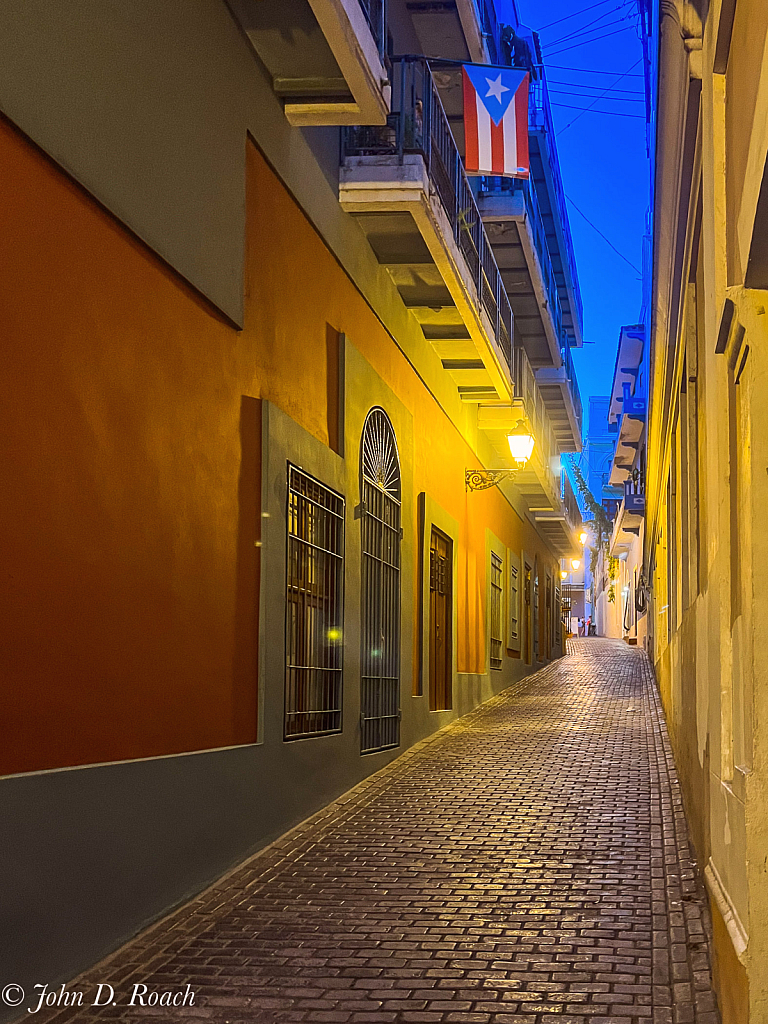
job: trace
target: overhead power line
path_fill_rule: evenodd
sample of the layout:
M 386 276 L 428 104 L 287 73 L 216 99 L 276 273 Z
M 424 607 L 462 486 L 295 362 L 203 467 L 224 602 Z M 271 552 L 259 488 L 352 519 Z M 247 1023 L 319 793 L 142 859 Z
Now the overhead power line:
M 631 24 L 596 37 L 592 39 L 587 39 L 555 51 L 548 56 L 556 56 L 575 48 L 587 45 L 626 31 L 636 27 L 637 26 Z
M 577 90 L 549 89 L 550 96 L 559 96 L 585 100 L 597 100 L 603 98 L 584 94 Z M 642 95 L 634 97 L 615 95 L 604 95 L 607 101 L 618 103 L 620 102 L 629 103 L 644 103 L 644 99 Z
M 586 25 L 575 29 L 556 39 L 546 41 L 546 46 L 552 48 L 569 41 L 609 28 L 626 20 L 634 14 L 633 10 L 623 16 L 610 21 L 605 20 L 622 11 L 626 11 L 628 7 L 632 7 L 633 0 L 625 0 L 622 4 L 608 11 L 600 17 Z
M 591 69 L 577 68 L 546 63 L 547 69 L 555 69 L 587 74 L 599 74 L 605 76 L 611 76 L 618 75 L 620 72 L 615 72 L 596 69 Z M 644 78 L 645 76 L 641 73 L 626 74 L 622 77 L 627 77 Z
M 565 81 L 549 78 L 548 83 L 552 92 L 552 86 L 575 90 L 583 93 L 584 90 L 600 91 L 603 87 L 600 85 L 593 85 L 579 82 Z M 640 97 L 644 97 L 644 91 L 640 89 L 620 89 L 610 86 L 611 93 Z
M 641 57 L 624 73 L 617 78 L 615 82 L 611 83 L 600 96 L 597 97 L 592 104 L 571 120 L 561 131 L 556 134 L 558 138 L 566 131 L 585 113 L 593 107 L 614 87 L 621 81 L 628 76 L 641 61 Z
M 623 111 L 609 111 L 590 108 L 585 108 L 564 103 L 553 101 L 552 105 L 560 108 L 578 111 L 584 113 L 603 114 L 615 116 L 626 117 L 645 120 L 645 115 L 632 113 Z
M 599 2 L 582 9 L 572 14 L 556 20 L 538 29 L 539 33 L 545 31 L 551 27 L 572 19 L 582 14 L 595 9 L 595 8 L 603 6 L 607 3 L 611 2 L 611 0 L 599 0 Z
M 623 255 L 599 228 L 588 218 L 566 192 L 566 199 L 580 215 L 596 232 L 609 246 L 617 255 L 642 277 L 642 273 L 640 269 L 633 264 L 627 257 Z

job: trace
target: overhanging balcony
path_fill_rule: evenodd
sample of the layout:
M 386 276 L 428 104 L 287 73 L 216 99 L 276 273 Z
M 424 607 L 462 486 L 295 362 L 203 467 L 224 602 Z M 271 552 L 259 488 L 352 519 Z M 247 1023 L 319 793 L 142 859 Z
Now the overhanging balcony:
M 291 124 L 298 126 L 366 124 L 384 124 L 389 110 L 390 87 L 384 60 L 387 32 L 384 0 L 280 0 L 276 2 L 261 0 L 228 0 L 228 5 L 272 78 L 274 92 L 284 101 L 285 115 Z
M 624 482 L 624 497 L 618 509 L 610 542 L 609 551 L 613 557 L 618 557 L 628 552 L 634 541 L 639 535 L 645 517 L 645 503 L 644 482 L 641 476 L 635 472 L 634 476 Z
M 582 447 L 582 407 L 578 385 L 570 347 L 566 343 L 560 353 L 560 367 L 541 367 L 536 370 L 536 380 L 547 407 L 561 452 L 579 452 Z
M 518 337 L 533 367 L 559 365 L 561 348 L 565 342 L 562 313 L 553 266 L 547 245 L 543 221 L 535 194 L 527 180 L 482 175 L 478 180 L 478 207 L 502 274 L 516 319 Z
M 564 327 L 571 345 L 581 347 L 583 340 L 582 332 L 583 310 L 568 213 L 556 145 L 556 136 L 551 112 L 545 68 L 541 63 L 535 69 L 535 76 L 531 83 L 529 103 L 529 144 L 531 177 L 543 217 L 548 246 L 551 256 L 561 302 Z
M 383 128 L 358 127 L 345 131 L 339 193 L 342 207 L 357 218 L 381 264 L 387 267 L 402 297 L 417 318 L 425 337 L 433 345 L 464 400 L 474 402 L 512 399 L 513 316 L 505 288 L 427 62 L 422 58 L 400 58 L 393 62 L 393 110 Z
M 413 40 L 417 39 L 420 52 L 427 57 L 486 64 L 498 64 L 500 27 L 498 23 L 493 0 L 456 0 L 452 2 L 435 2 L 431 0 L 388 0 L 389 19 L 394 39 L 396 52 L 402 53 L 414 49 Z M 408 26 L 409 32 L 403 33 L 403 26 Z
M 480 405 L 478 409 L 478 428 L 486 434 L 498 457 L 499 465 L 512 467 L 507 436 L 521 418 L 526 423 L 535 440 L 532 456 L 523 470 L 517 472 L 514 478 L 514 487 L 522 496 L 539 533 L 546 539 L 558 557 L 570 556 L 578 547 L 576 533 L 581 523 L 578 505 L 568 482 L 564 481 L 555 434 L 533 372 L 523 349 L 517 346 L 515 350 L 515 400 L 509 405 Z
M 609 483 L 616 486 L 626 482 L 630 476 L 635 464 L 644 433 L 646 418 L 646 404 L 644 398 L 631 396 L 630 384 L 624 383 L 623 408 L 618 420 L 617 440 L 610 472 Z

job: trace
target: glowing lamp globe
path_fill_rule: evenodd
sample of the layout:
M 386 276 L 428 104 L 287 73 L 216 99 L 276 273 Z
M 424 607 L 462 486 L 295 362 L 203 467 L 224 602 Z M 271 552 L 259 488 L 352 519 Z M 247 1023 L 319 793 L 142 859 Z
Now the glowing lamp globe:
M 518 465 L 523 465 L 530 459 L 534 445 L 534 438 L 526 428 L 522 420 L 518 420 L 517 426 L 507 437 L 512 457 Z
M 579 536 L 580 544 L 585 545 L 586 543 L 588 538 L 588 534 L 584 531 L 582 531 Z
M 571 566 L 574 571 L 579 569 L 581 563 L 580 559 L 576 558 L 572 558 L 574 559 L 571 559 Z
M 568 572 L 565 570 L 561 570 L 560 575 L 562 580 L 565 580 L 568 576 Z

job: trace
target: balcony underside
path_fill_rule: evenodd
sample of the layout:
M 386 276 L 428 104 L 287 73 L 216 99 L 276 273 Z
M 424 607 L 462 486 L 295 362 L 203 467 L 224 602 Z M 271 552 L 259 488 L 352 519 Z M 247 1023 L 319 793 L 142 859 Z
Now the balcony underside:
M 574 552 L 578 547 L 572 526 L 568 521 L 565 508 L 559 494 L 558 479 L 535 446 L 532 456 L 524 469 L 514 476 L 514 487 L 522 496 L 538 531 L 545 539 L 558 557 L 564 557 Z M 488 438 L 498 457 L 498 466 L 513 468 L 507 436 L 521 418 L 526 418 L 522 402 L 515 402 L 510 406 L 480 406 L 478 410 L 478 426 Z
M 403 39 L 401 27 L 410 25 L 418 43 L 418 51 L 428 57 L 462 61 L 483 61 L 484 48 L 482 30 L 474 3 L 470 0 L 436 3 L 431 0 L 388 0 L 389 19 L 394 38 L 394 49 L 396 53 L 415 52 L 412 38 Z
M 517 335 L 536 374 L 536 380 L 547 408 L 561 452 L 581 451 L 581 422 L 574 401 L 570 383 L 562 364 L 557 331 L 553 322 L 542 270 L 526 212 L 524 197 L 519 194 L 500 195 L 486 194 L 479 197 L 478 207 L 508 294 L 515 319 Z
M 638 536 L 644 520 L 642 512 L 631 512 L 626 509 L 626 503 L 622 501 L 617 514 L 609 549 L 610 554 L 613 558 L 627 553 Z
M 260 0 L 229 0 L 229 6 L 265 67 L 272 77 L 274 92 L 284 100 L 285 114 L 290 123 L 298 126 L 366 124 L 384 124 L 389 110 L 389 87 L 376 40 L 358 0 L 282 0 L 275 2 Z
M 529 132 L 530 173 L 540 200 L 540 205 L 549 251 L 551 255 L 562 311 L 564 326 L 573 339 L 573 343 L 577 348 L 583 344 L 582 338 L 580 316 L 577 310 L 577 301 L 567 259 L 563 257 L 565 242 L 559 212 L 552 198 L 558 193 L 548 151 L 547 132 L 540 130 Z
M 623 415 L 620 421 L 619 433 L 612 463 L 609 483 L 614 486 L 620 486 L 628 479 L 633 468 L 644 430 L 645 424 L 645 418 Z
M 348 158 L 341 170 L 340 201 L 343 208 L 356 217 L 380 263 L 386 266 L 406 305 L 418 320 L 425 338 L 432 344 L 465 401 L 478 402 L 493 399 L 509 400 L 512 396 L 511 373 L 486 311 L 478 302 L 475 286 L 439 198 L 430 187 L 423 158 L 409 153 L 401 164 L 396 157 L 373 156 Z
M 559 342 L 552 321 L 534 243 L 528 230 L 522 198 L 512 197 L 500 199 L 479 196 L 478 206 L 513 309 L 519 338 L 534 369 L 543 366 L 556 366 L 560 364 Z
M 581 427 L 573 400 L 572 385 L 568 379 L 566 369 L 562 367 L 558 369 L 543 368 L 536 371 L 536 381 L 546 407 L 561 452 L 581 452 Z

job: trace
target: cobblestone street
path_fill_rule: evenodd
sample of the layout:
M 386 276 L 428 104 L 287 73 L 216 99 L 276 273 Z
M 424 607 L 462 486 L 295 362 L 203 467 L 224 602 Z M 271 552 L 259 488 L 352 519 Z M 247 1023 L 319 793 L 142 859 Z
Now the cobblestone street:
M 678 782 L 646 655 L 619 641 L 574 640 L 570 655 L 515 685 L 439 734 L 424 741 L 80 979 L 70 989 L 107 981 L 117 989 L 123 1005 L 56 1012 L 48 1020 L 105 1018 L 133 1022 L 150 1014 L 171 1020 L 193 1015 L 217 1022 L 286 1022 L 442 1024 L 638 1024 L 715 1024 L 719 1019 L 710 987 L 706 900 L 691 859 Z M 135 981 L 156 988 L 193 988 L 195 1007 L 129 1009 L 124 1004 Z

